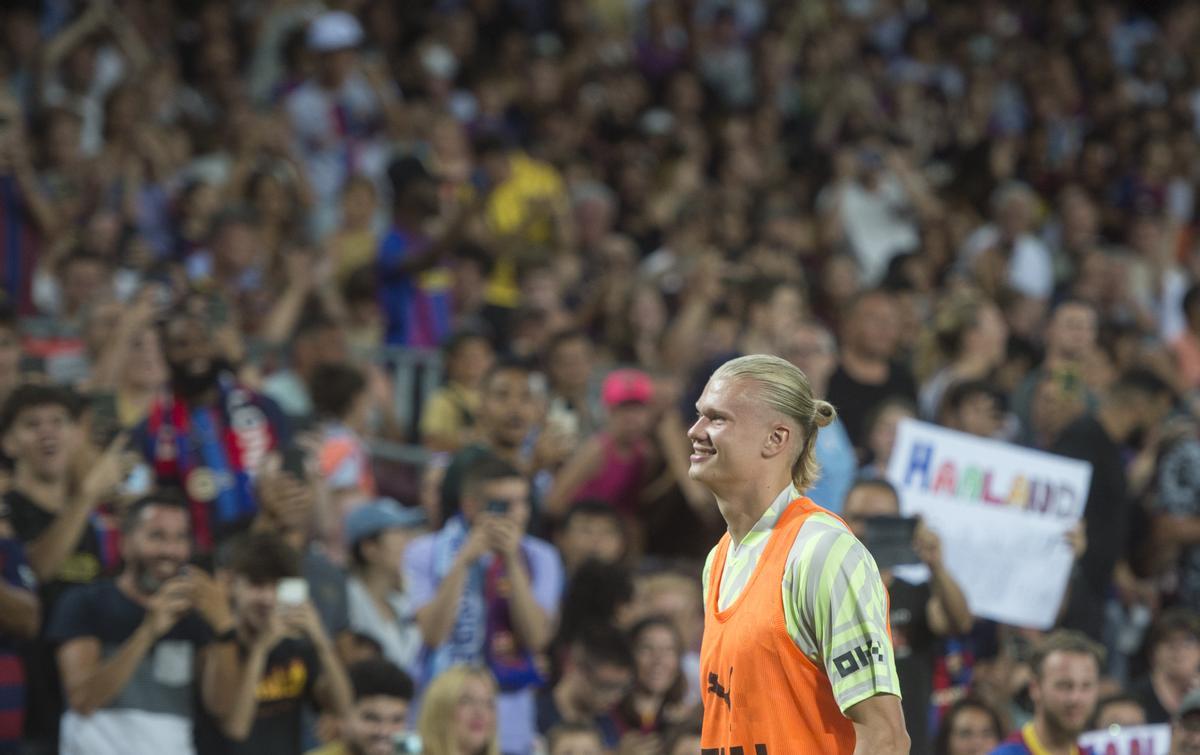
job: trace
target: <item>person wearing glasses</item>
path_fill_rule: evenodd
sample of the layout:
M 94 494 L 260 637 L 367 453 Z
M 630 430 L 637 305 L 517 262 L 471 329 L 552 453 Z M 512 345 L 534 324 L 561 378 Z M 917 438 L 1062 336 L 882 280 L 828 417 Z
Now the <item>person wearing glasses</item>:
M 562 723 L 591 724 L 599 730 L 605 748 L 616 748 L 620 742 L 620 728 L 615 717 L 616 707 L 633 686 L 635 673 L 635 660 L 630 640 L 615 627 L 597 626 L 586 630 L 571 644 L 561 679 L 553 688 L 543 691 L 538 698 L 537 725 L 539 733 L 546 734 Z

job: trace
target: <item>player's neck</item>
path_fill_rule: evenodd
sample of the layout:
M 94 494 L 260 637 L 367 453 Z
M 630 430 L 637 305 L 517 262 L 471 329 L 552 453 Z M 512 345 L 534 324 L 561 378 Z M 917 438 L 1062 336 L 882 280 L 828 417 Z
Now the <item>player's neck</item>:
M 734 544 L 739 544 L 761 518 L 779 494 L 791 484 L 790 476 L 764 475 L 757 479 L 747 480 L 737 487 L 726 491 L 715 492 L 719 508 L 727 524 L 730 536 Z

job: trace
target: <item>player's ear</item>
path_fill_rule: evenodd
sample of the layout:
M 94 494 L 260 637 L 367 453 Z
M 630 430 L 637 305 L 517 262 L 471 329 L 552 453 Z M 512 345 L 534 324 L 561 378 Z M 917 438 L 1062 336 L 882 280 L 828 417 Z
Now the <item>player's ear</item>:
M 764 456 L 770 458 L 782 453 L 787 446 L 792 433 L 790 428 L 786 425 L 781 423 L 773 426 L 764 443 Z

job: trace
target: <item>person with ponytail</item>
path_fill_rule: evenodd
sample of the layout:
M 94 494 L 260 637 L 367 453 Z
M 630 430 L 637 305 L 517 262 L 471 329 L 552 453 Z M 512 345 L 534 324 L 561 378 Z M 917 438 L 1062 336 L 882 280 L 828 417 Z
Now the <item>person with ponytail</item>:
M 788 361 L 773 356 L 751 355 L 728 361 L 714 372 L 696 405 L 698 417 L 688 433 L 693 448 L 688 476 L 711 491 L 728 528 L 704 566 L 705 628 L 701 652 L 701 679 L 704 707 L 701 748 L 762 753 L 818 752 L 830 755 L 907 755 L 910 744 L 900 703 L 900 690 L 890 635 L 887 598 L 876 563 L 843 521 L 804 495 L 820 475 L 815 452 L 817 434 L 837 417 L 833 404 L 815 398 L 806 375 Z

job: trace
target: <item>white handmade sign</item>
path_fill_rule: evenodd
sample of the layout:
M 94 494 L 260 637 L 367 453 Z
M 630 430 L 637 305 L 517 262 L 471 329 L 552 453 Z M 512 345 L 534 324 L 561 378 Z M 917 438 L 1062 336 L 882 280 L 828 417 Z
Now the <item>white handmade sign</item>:
M 1168 724 L 1151 725 L 1131 727 L 1112 727 L 1108 730 L 1096 731 L 1085 733 L 1079 740 L 1080 746 L 1084 748 L 1090 747 L 1094 755 L 1168 755 L 1170 750 L 1171 730 Z
M 886 475 L 900 493 L 902 513 L 921 516 L 929 528 L 940 534 L 946 566 L 962 587 L 974 615 L 1022 627 L 1048 629 L 1054 625 L 1074 559 L 1066 534 L 1084 514 L 1092 468 L 1088 463 L 954 431 L 914 420 L 901 421 Z

